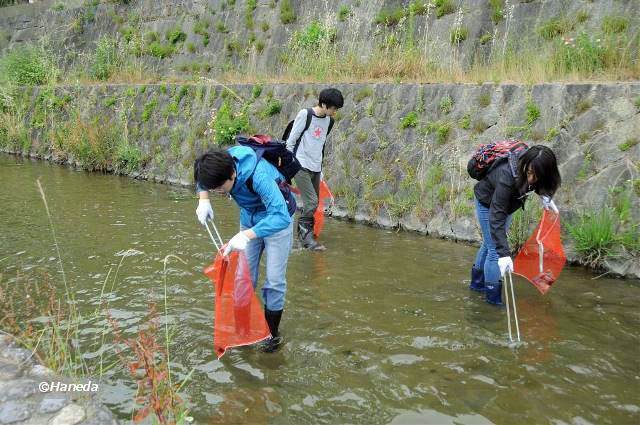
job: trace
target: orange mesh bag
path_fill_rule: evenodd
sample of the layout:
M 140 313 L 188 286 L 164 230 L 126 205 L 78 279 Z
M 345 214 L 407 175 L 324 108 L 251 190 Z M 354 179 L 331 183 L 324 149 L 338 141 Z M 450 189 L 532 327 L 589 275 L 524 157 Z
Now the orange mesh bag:
M 204 269 L 204 273 L 213 283 L 215 294 L 214 349 L 219 360 L 228 348 L 253 344 L 270 337 L 269 329 L 264 316 L 264 312 L 258 299 L 255 294 L 245 253 L 234 251 L 225 258 L 220 251 L 215 258 L 214 263 Z
M 541 220 L 537 227 L 518 253 L 514 262 L 514 272 L 524 277 L 532 283 L 543 295 L 549 290 L 551 286 L 557 279 L 564 266 L 566 259 L 560 237 L 560 219 L 559 214 L 545 210 Z
M 334 203 L 334 198 L 328 186 L 324 180 L 321 180 L 319 188 L 319 193 L 318 206 L 314 214 L 314 236 L 317 240 L 324 226 L 325 200 L 329 206 Z

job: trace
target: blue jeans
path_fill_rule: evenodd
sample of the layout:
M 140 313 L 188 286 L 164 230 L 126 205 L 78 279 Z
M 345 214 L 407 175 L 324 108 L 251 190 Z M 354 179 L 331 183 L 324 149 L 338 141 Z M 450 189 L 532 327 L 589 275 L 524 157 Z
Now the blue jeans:
M 245 252 L 254 287 L 256 288 L 258 280 L 259 264 L 264 251 L 266 254 L 266 278 L 262 288 L 262 295 L 264 303 L 267 309 L 275 311 L 283 310 L 287 286 L 286 281 L 286 276 L 287 264 L 292 245 L 293 222 L 288 227 L 282 230 L 264 238 L 257 238 L 250 241 L 247 245 Z M 240 225 L 240 229 L 245 230 L 249 228 Z
M 476 199 L 476 212 L 482 235 L 482 243 L 478 252 L 473 267 L 484 270 L 484 279 L 486 283 L 495 284 L 499 282 L 501 277 L 498 265 L 498 255 L 496 251 L 496 246 L 491 236 L 489 220 L 489 209 L 483 205 Z M 511 214 L 507 219 L 506 226 L 506 230 L 508 231 L 512 218 Z

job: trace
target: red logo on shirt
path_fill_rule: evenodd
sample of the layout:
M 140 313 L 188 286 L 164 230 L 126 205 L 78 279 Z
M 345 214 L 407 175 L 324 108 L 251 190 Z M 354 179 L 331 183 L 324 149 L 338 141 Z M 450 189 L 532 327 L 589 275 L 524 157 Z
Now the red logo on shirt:
M 314 137 L 319 139 L 322 134 L 322 128 L 317 126 L 313 132 Z

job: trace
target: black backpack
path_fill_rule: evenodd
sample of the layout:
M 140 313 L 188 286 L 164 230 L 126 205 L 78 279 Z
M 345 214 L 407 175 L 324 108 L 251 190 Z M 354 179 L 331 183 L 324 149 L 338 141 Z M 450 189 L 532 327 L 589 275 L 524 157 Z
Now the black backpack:
M 276 167 L 281 174 L 285 177 L 286 181 L 277 181 L 279 189 L 283 196 L 290 216 L 294 215 L 297 205 L 290 186 L 291 180 L 300 169 L 301 165 L 292 153 L 286 149 L 286 145 L 282 141 L 271 139 L 271 137 L 266 135 L 256 135 L 248 137 L 239 135 L 236 138 L 237 143 L 242 146 L 251 147 L 257 155 L 256 165 L 249 176 L 246 181 L 246 186 L 252 193 L 256 194 L 253 188 L 253 175 L 259 162 L 263 158 Z
M 296 140 L 294 149 L 293 151 L 294 155 L 296 154 L 302 137 L 305 132 L 309 129 L 311 122 L 313 114 L 312 108 L 306 108 L 307 113 L 305 126 L 298 139 Z M 284 132 L 282 136 L 282 140 L 287 141 L 291 132 L 293 125 L 295 120 L 291 120 L 287 125 Z M 333 117 L 329 117 L 330 121 L 327 131 L 327 138 L 331 131 L 335 121 Z M 323 158 L 324 156 L 324 145 L 323 147 Z
M 273 139 L 267 135 L 260 135 L 246 136 L 238 135 L 236 138 L 238 145 L 250 147 L 255 151 L 259 158 L 263 158 L 276 167 L 281 174 L 285 177 L 286 181 L 290 184 L 291 180 L 300 169 L 302 167 L 294 154 L 287 150 L 284 141 Z

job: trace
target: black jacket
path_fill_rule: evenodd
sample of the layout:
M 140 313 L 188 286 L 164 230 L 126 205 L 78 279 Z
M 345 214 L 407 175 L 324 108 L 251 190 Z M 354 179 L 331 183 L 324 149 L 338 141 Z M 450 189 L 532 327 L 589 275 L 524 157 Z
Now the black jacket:
M 474 188 L 475 197 L 483 205 L 489 208 L 490 212 L 489 220 L 491 236 L 496 245 L 496 250 L 500 258 L 510 256 L 511 252 L 508 243 L 506 231 L 506 219 L 519 208 L 523 207 L 527 197 L 527 194 L 519 190 L 516 183 L 517 169 L 517 157 L 513 157 L 508 160 L 504 159 L 494 165 L 485 178 L 476 184 Z

